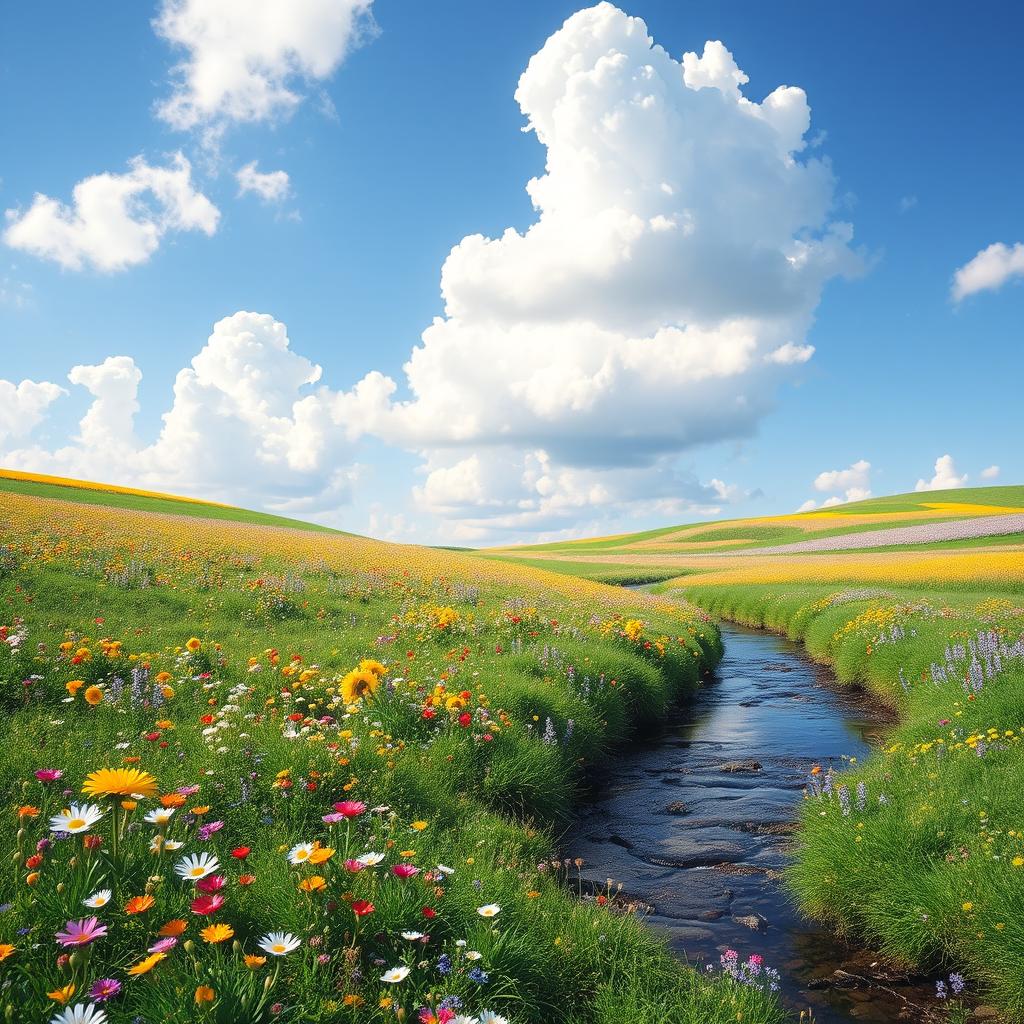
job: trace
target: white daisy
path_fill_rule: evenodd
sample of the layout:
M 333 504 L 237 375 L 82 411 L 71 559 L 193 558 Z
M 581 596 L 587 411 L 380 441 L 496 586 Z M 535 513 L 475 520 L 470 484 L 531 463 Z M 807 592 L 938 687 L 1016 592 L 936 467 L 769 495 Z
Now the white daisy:
M 379 865 L 385 858 L 384 853 L 368 852 L 355 859 L 365 867 L 371 867 Z
M 403 966 L 388 969 L 380 978 L 381 981 L 392 984 L 401 982 L 410 974 L 410 968 Z
M 98 909 L 103 907 L 109 903 L 112 894 L 110 889 L 98 890 L 84 900 L 83 905 L 92 909 Z
M 290 850 L 287 856 L 290 863 L 293 865 L 301 864 L 307 861 L 315 848 L 313 843 L 303 843 L 297 845 Z
M 76 805 L 72 804 L 70 808 L 50 818 L 50 829 L 55 832 L 76 833 L 86 832 L 103 817 L 103 810 L 96 805 L 88 804 Z
M 176 873 L 183 879 L 187 881 L 197 881 L 216 871 L 219 867 L 219 862 L 216 856 L 204 852 L 199 854 L 182 858 L 175 867 Z
M 450 875 L 454 873 L 455 869 L 451 867 L 441 864 L 437 864 L 437 870 L 445 875 Z
M 479 1024 L 508 1024 L 508 1019 L 490 1010 L 485 1010 L 480 1013 L 478 1020 Z
M 282 932 L 271 932 L 261 938 L 258 943 L 259 948 L 275 956 L 282 956 L 298 948 L 302 941 L 290 933 Z
M 51 1024 L 106 1024 L 107 1018 L 105 1011 L 91 1004 L 81 1003 L 58 1012 L 51 1020 Z
M 403 939 L 410 941 L 415 941 L 424 938 L 424 933 L 416 931 L 403 931 L 401 934 Z
M 487 918 L 492 918 L 496 916 L 500 913 L 501 909 L 500 905 L 496 904 L 488 904 L 477 908 L 477 913 L 481 916 Z
M 476 961 L 481 959 L 483 955 L 479 952 L 474 950 L 468 950 L 465 954 L 465 959 L 472 961 Z
M 158 826 L 163 826 L 168 824 L 175 811 L 175 808 L 156 808 L 148 812 L 144 817 L 144 821 L 150 824 Z
M 174 852 L 180 849 L 186 844 L 182 841 L 178 841 L 167 839 L 165 839 L 163 845 L 163 849 Z

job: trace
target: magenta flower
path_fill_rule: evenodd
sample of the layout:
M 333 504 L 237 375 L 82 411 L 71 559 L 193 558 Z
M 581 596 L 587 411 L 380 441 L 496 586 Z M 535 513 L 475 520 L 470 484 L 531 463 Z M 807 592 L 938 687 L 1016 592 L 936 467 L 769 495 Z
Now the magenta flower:
M 400 863 L 392 866 L 392 873 L 399 878 L 406 879 L 413 877 L 419 873 L 420 869 L 416 866 L 404 863 Z
M 166 937 L 159 940 L 149 947 L 148 952 L 153 953 L 167 953 L 179 943 L 177 937 Z
M 204 895 L 193 900 L 190 905 L 193 913 L 204 915 L 208 915 L 217 911 L 225 902 L 224 897 L 216 894 Z
M 93 1001 L 102 1003 L 111 999 L 120 993 L 122 986 L 120 982 L 115 979 L 107 978 L 98 980 L 94 983 L 90 991 L 90 996 Z
M 347 818 L 355 817 L 360 815 L 366 811 L 366 804 L 360 801 L 353 801 L 349 800 L 336 803 L 333 805 L 336 812 Z
M 214 834 L 222 829 L 225 823 L 222 821 L 213 821 L 200 826 L 198 832 L 198 836 L 201 841 L 206 841 Z
M 39 781 L 46 782 L 51 782 L 59 780 L 63 774 L 62 770 L 54 769 L 40 769 L 35 772 L 36 777 Z
M 218 892 L 223 889 L 226 883 L 226 878 L 222 875 L 209 875 L 196 882 L 196 889 L 205 893 L 213 893 Z
M 76 921 L 68 921 L 65 926 L 65 931 L 56 933 L 56 940 L 65 947 L 85 945 L 107 934 L 107 927 L 99 922 L 97 917 L 94 916 Z
M 328 824 L 336 824 L 345 820 L 345 815 L 338 812 L 333 812 L 322 816 L 323 821 Z
M 365 868 L 365 864 L 358 860 L 349 858 L 344 861 L 344 868 L 351 873 L 357 873 Z
M 177 793 L 184 796 L 192 796 L 199 792 L 201 786 L 197 785 L 189 785 L 176 788 Z

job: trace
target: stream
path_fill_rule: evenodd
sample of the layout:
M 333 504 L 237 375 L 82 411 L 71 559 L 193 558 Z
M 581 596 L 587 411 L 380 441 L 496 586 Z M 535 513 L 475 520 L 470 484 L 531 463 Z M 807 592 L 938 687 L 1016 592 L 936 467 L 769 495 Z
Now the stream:
M 657 742 L 622 756 L 563 844 L 564 856 L 583 859 L 583 882 L 603 888 L 608 878 L 623 885 L 621 897 L 648 908 L 647 923 L 664 933 L 680 958 L 718 965 L 721 952 L 731 946 L 743 960 L 755 953 L 781 972 L 781 996 L 792 1010 L 812 1009 L 816 1023 L 926 1021 L 936 1006 L 932 981 L 889 974 L 868 951 L 848 948 L 823 927 L 800 917 L 778 875 L 788 862 L 792 832 L 811 765 L 843 767 L 843 757 L 864 758 L 883 736 L 889 720 L 856 693 L 846 694 L 829 687 L 831 673 L 809 660 L 797 644 L 767 632 L 719 623 L 726 652 L 715 673 Z

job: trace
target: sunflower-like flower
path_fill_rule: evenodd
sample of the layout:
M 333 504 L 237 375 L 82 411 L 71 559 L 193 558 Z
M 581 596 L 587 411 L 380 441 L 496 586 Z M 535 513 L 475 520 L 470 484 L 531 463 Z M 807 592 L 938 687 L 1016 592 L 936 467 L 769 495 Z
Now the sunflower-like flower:
M 86 778 L 82 792 L 90 796 L 126 796 L 137 795 L 145 797 L 155 796 L 157 789 L 157 780 L 148 772 L 135 768 L 122 768 L 112 769 L 104 768 L 93 772 Z
M 377 690 L 381 682 L 381 677 L 373 671 L 356 669 L 343 676 L 340 686 L 342 698 L 348 705 L 370 696 Z

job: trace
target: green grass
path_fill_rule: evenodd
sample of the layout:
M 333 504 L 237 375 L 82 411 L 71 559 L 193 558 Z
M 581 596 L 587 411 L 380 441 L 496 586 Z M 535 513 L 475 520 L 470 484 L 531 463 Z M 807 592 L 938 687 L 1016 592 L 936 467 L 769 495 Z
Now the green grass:
M 194 523 L 128 510 L 95 528 L 59 503 L 33 494 L 3 511 L 6 546 L 0 550 L 0 750 L 0 787 L 7 810 L 0 823 L 0 940 L 17 948 L 0 966 L 0 1012 L 15 1020 L 47 1020 L 55 1007 L 46 994 L 74 982 L 79 1003 L 99 976 L 119 979 L 124 992 L 107 1006 L 111 1024 L 134 1021 L 322 1024 L 416 1020 L 416 1008 L 456 995 L 473 1014 L 488 1006 L 519 1024 L 620 1024 L 624 1019 L 689 1024 L 779 1024 L 784 1017 L 774 996 L 720 977 L 702 977 L 675 961 L 637 915 L 579 896 L 576 874 L 558 862 L 556 836 L 571 815 L 580 784 L 608 764 L 610 752 L 659 726 L 672 702 L 686 699 L 722 654 L 717 630 L 694 609 L 584 584 L 571 595 L 524 569 L 504 583 L 491 560 L 375 545 L 345 537 L 251 530 L 244 522 Z M 79 836 L 53 842 L 48 817 L 77 799 L 88 772 L 127 763 L 153 773 L 163 794 L 199 787 L 163 830 L 143 821 L 154 799 L 127 810 L 101 796 L 100 850 L 86 851 Z M 217 855 L 228 900 L 213 916 L 200 918 L 189 906 L 197 892 L 173 870 L 184 853 Z M 89 913 L 82 900 L 101 887 L 114 892 L 109 906 L 97 912 L 110 932 L 67 963 L 58 961 L 55 931 Z M 187 920 L 186 940 L 143 977 L 128 978 L 167 919 Z M 269 930 L 288 930 L 303 941 L 298 951 L 251 971 L 240 959 Z M 384 663 L 388 682 L 352 705 L 338 694 L 347 675 L 368 657 Z M 289 865 L 287 850 L 315 841 L 337 852 L 318 867 Z M 327 825 L 322 816 L 344 798 L 386 810 Z M 234 928 L 231 943 L 208 945 L 198 932 L 213 920 Z M 368 850 L 385 854 L 383 866 L 351 873 L 345 861 Z M 134 917 L 123 912 L 129 898 L 152 894 L 156 906 Z M 149 851 L 154 833 L 186 843 L 179 853 Z M 393 987 L 379 980 L 383 969 L 404 964 L 411 974 Z M 421 874 L 403 882 L 389 871 L 397 863 L 414 864 Z M 361 923 L 352 913 L 351 900 L 368 900 L 376 909 Z M 671 639 L 663 657 L 643 643 L 650 634 Z M 302 892 L 299 882 L 322 876 L 326 890 Z M 644 623 L 639 636 L 629 637 L 623 623 L 632 615 Z M 213 1003 L 195 1004 L 198 984 L 214 989 Z M 57 783 L 36 780 L 41 767 L 64 772 Z M 213 820 L 225 825 L 204 840 L 198 825 Z M 492 921 L 477 912 L 491 902 L 502 908 Z M 430 933 L 429 941 L 401 938 L 404 930 Z M 84 700 L 90 686 L 100 688 L 96 707 Z M 22 804 L 38 808 L 36 816 L 15 817 Z M 145 667 L 145 678 L 134 690 L 132 671 Z M 231 855 L 237 847 L 252 848 L 244 862 Z
M 317 532 L 336 533 L 342 532 L 328 527 L 272 514 L 227 506 L 162 497 L 88 489 L 75 485 L 74 481 L 58 484 L 13 479 L 0 475 L 0 495 L 4 492 L 79 503 L 147 512 L 187 516 L 257 525 L 283 527 Z

